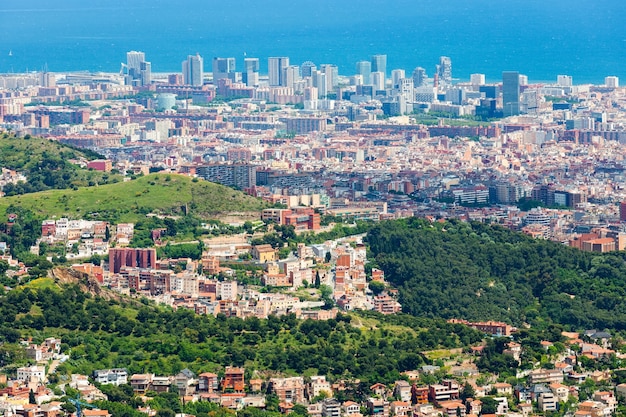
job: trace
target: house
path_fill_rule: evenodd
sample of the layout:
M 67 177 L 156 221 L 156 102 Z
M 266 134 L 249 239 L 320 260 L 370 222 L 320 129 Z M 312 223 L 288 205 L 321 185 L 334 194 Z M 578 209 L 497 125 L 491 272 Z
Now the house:
M 195 390 L 195 383 L 196 385 L 195 375 L 193 372 L 186 368 L 179 373 L 175 376 L 173 383 L 178 389 L 179 395 L 191 395 Z
M 226 367 L 224 375 L 222 379 L 222 391 L 224 392 L 228 390 L 231 390 L 235 392 L 243 392 L 245 387 L 244 372 L 244 368 L 232 367 Z
M 303 377 L 292 377 L 290 378 L 271 378 L 269 384 L 269 390 L 277 395 L 280 401 L 283 402 L 292 404 L 297 403 L 301 404 L 305 402 L 305 386 Z
M 612 391 L 598 391 L 593 394 L 593 400 L 601 402 L 606 406 L 604 410 L 609 412 L 607 413 L 611 415 L 615 414 L 617 407 L 617 401 L 615 396 Z
M 322 401 L 322 417 L 340 417 L 341 413 L 341 403 L 337 400 L 333 398 L 327 398 Z
M 437 406 L 441 401 L 454 400 L 459 399 L 460 394 L 459 385 L 457 381 L 451 380 L 443 380 L 441 384 L 435 384 L 429 386 L 429 400 Z
M 95 382 L 102 384 L 123 385 L 128 383 L 128 374 L 126 368 L 112 368 L 114 369 L 98 370 L 94 371 L 93 376 Z
M 524 417 L 528 417 L 532 412 L 532 409 L 533 407 L 531 403 L 520 403 L 518 406 L 518 408 L 521 413 Z
M 355 414 L 360 413 L 360 406 L 358 403 L 351 401 L 347 401 L 342 404 L 343 415 L 350 416 Z
M 46 373 L 44 366 L 37 366 L 33 365 L 28 367 L 21 367 L 17 369 L 17 375 L 16 379 L 19 381 L 33 382 L 40 383 L 45 381 Z
M 626 398 L 626 383 L 622 383 L 622 384 L 617 385 L 615 389 L 617 397 Z
M 390 410 L 393 416 L 402 417 L 410 416 L 411 408 L 410 402 L 402 401 L 394 401 L 390 403 Z
M 152 379 L 154 378 L 154 374 L 133 374 L 130 380 L 130 384 L 136 394 L 140 395 L 144 395 L 151 387 Z
M 172 383 L 172 381 L 171 377 L 165 376 L 155 376 L 152 380 L 151 386 L 150 390 L 157 392 L 157 393 L 168 392 Z
M 408 382 L 403 380 L 395 381 L 394 392 L 394 396 L 401 401 L 406 402 L 410 402 L 412 397 L 411 392 L 411 386 Z
M 560 370 L 556 369 L 539 369 L 530 372 L 530 384 L 547 383 L 554 383 L 552 382 L 562 383 L 564 379 L 564 375 Z
M 508 413 L 509 411 L 508 398 L 506 397 L 494 397 L 494 400 L 498 401 L 497 409 L 496 414 L 499 415 L 503 415 Z
M 462 401 L 458 400 L 451 400 L 447 401 L 440 401 L 439 406 L 443 411 L 443 417 L 466 417 L 466 408 Z
M 411 402 L 414 404 L 428 404 L 429 387 L 418 387 L 414 383 L 411 388 Z
M 493 389 L 495 389 L 497 394 L 504 395 L 511 395 L 513 394 L 513 390 L 511 385 L 507 383 L 497 383 L 493 384 Z
M 210 372 L 201 373 L 198 377 L 198 392 L 206 392 L 210 393 L 217 392 L 219 388 L 219 382 L 218 375 Z
M 390 417 L 390 411 L 389 402 L 383 399 L 378 399 L 369 397 L 366 404 L 370 414 L 375 417 Z
M 548 386 L 552 392 L 557 398 L 557 402 L 566 402 L 569 397 L 569 388 L 566 386 L 560 383 L 552 383 Z
M 550 411 L 556 411 L 558 402 L 557 397 L 551 392 L 546 393 L 539 394 L 538 401 L 538 406 L 539 410 L 543 412 Z
M 381 383 L 377 383 L 369 387 L 373 394 L 378 396 L 382 398 L 387 398 L 388 394 L 388 391 L 387 386 Z
M 261 245 L 256 245 L 252 247 L 252 257 L 260 263 L 274 262 L 278 260 L 278 255 L 277 250 L 272 247 L 271 245 L 267 244 Z
M 333 397 L 333 391 L 330 383 L 327 381 L 325 376 L 311 376 L 311 381 L 308 385 L 308 394 L 309 400 L 318 396 L 323 392 L 327 394 L 327 397 Z

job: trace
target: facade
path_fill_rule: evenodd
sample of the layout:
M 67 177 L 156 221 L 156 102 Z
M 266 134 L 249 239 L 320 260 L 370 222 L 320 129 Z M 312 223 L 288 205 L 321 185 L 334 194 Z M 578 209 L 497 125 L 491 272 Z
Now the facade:
M 270 87 L 281 86 L 287 85 L 284 83 L 283 74 L 284 69 L 289 66 L 289 57 L 268 57 L 268 71 L 269 83 Z
M 214 56 L 212 65 L 213 79 L 213 83 L 217 85 L 217 81 L 221 79 L 229 78 L 233 79 L 233 75 L 235 72 L 236 67 L 236 63 L 235 58 L 231 57 L 227 58 L 215 57 Z
M 94 371 L 93 375 L 95 381 L 101 384 L 124 385 L 128 383 L 128 374 L 126 369 L 122 368 L 112 368 L 114 369 L 98 370 Z
M 242 189 L 249 188 L 256 185 L 256 168 L 254 165 L 244 164 L 213 164 L 196 167 L 196 172 L 198 176 L 209 181 L 218 183 L 223 185 Z
M 520 112 L 520 76 L 518 71 L 505 71 L 502 75 L 502 91 L 503 115 L 506 116 L 518 115 Z
M 182 63 L 183 82 L 185 85 L 196 86 L 202 86 L 203 84 L 204 71 L 203 68 L 203 58 L 198 54 L 194 55 L 189 55 L 187 59 Z
M 383 74 L 383 79 L 386 78 L 387 55 L 383 54 L 376 54 L 378 55 L 373 55 L 371 58 L 371 71 L 374 72 L 379 72 Z
M 356 73 L 362 77 L 362 83 L 365 85 L 370 85 L 371 83 L 371 79 L 372 65 L 370 61 L 360 61 L 356 63 Z
M 156 249 L 152 248 L 111 248 L 109 251 L 109 270 L 113 273 L 119 273 L 123 267 L 155 268 L 157 259 L 156 253 Z

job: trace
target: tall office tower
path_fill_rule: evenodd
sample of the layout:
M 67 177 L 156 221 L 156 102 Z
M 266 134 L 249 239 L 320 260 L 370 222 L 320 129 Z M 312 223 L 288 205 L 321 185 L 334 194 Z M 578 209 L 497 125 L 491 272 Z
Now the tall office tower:
M 372 67 L 371 62 L 367 61 L 360 61 L 356 63 L 356 72 L 357 74 L 362 76 L 362 83 L 365 85 L 370 85 L 371 83 L 371 77 Z
M 371 78 L 372 84 L 374 88 L 374 91 L 380 91 L 385 89 L 385 78 L 384 73 L 375 71 L 377 72 L 371 72 Z
M 605 86 L 609 88 L 618 88 L 619 86 L 619 78 L 616 76 L 609 76 L 605 77 Z
M 382 72 L 384 78 L 386 75 L 387 55 L 373 55 L 371 58 L 371 71 L 374 72 Z
M 320 69 L 326 76 L 327 87 L 327 91 L 332 91 L 338 84 L 338 66 L 331 64 L 321 64 Z
M 426 84 L 427 76 L 426 71 L 424 68 L 420 67 L 416 67 L 414 70 L 412 75 L 414 88 L 415 87 L 421 87 L 425 85 Z
M 151 63 L 149 62 L 144 61 L 140 63 L 140 81 L 142 86 L 149 85 L 150 85 L 151 81 Z
M 217 85 L 217 82 L 221 79 L 229 78 L 231 74 L 235 72 L 236 63 L 234 57 L 224 58 L 218 57 L 214 57 L 212 65 L 213 77 L 213 83 Z
M 145 53 L 137 51 L 129 51 L 127 54 L 127 65 L 126 63 L 127 72 L 126 85 L 139 85 L 141 86 L 150 84 L 151 80 L 151 64 L 145 61 Z
M 182 65 L 183 81 L 184 85 L 199 86 L 203 86 L 203 58 L 198 54 L 194 55 L 189 55 L 187 60 L 183 61 Z
M 244 58 L 244 67 L 242 75 L 242 81 L 248 86 L 257 86 L 259 83 L 259 75 L 260 63 L 258 58 Z
M 502 81 L 503 113 L 505 117 L 519 114 L 520 100 L 520 87 L 519 72 L 515 71 L 506 71 L 502 73 Z
M 526 75 L 520 74 L 519 76 L 519 80 L 520 86 L 527 86 L 528 84 L 528 76 Z
M 404 114 L 411 113 L 413 112 L 413 104 L 415 100 L 415 94 L 414 89 L 413 82 L 411 78 L 401 78 L 398 82 L 399 97 L 400 103 L 401 112 Z
M 391 75 L 392 83 L 392 87 L 394 88 L 398 88 L 400 83 L 400 80 L 405 78 L 405 70 L 401 69 L 393 69 Z
M 445 56 L 441 56 L 440 59 L 439 64 L 437 67 L 437 71 L 439 83 L 440 86 L 452 86 L 452 66 L 451 59 Z
M 311 61 L 305 61 L 301 66 L 301 74 L 302 78 L 308 77 L 312 77 L 313 71 L 317 70 L 317 66 Z
M 573 84 L 573 78 L 572 76 L 564 75 L 558 75 L 557 78 L 557 84 L 558 86 L 567 87 L 571 87 Z
M 268 57 L 268 66 L 269 86 L 284 86 L 282 78 L 284 68 L 289 66 L 289 57 Z
M 327 88 L 328 84 L 327 79 L 327 75 L 321 71 L 314 71 L 312 76 L 313 80 L 313 86 L 317 88 L 318 92 L 318 98 L 325 98 L 328 93 L 328 89 Z
M 474 73 L 476 74 L 470 74 L 470 84 L 477 86 L 480 86 L 485 84 L 485 74 Z
M 127 70 L 130 75 L 132 70 L 134 73 L 139 74 L 140 70 L 140 63 L 145 61 L 145 53 L 137 51 L 130 51 L 126 53 L 127 57 Z
M 300 80 L 300 67 L 296 65 L 292 65 L 287 67 L 283 69 L 283 73 L 281 77 L 282 85 L 287 87 L 294 88 L 295 83 Z

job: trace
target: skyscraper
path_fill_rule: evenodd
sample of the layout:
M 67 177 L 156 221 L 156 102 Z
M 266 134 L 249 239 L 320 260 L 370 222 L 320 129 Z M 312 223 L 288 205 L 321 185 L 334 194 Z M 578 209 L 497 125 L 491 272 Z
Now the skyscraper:
M 371 83 L 371 78 L 372 66 L 370 61 L 360 61 L 356 63 L 356 72 L 357 74 L 362 76 L 363 84 L 366 85 L 370 85 Z
M 314 71 L 317 69 L 316 65 L 311 61 L 305 61 L 301 66 L 301 75 L 303 78 L 312 76 Z
M 385 89 L 385 78 L 383 73 L 381 72 L 376 71 L 371 73 L 371 78 L 372 84 L 374 88 L 374 91 L 381 91 Z
M 242 75 L 242 81 L 248 86 L 257 86 L 259 82 L 259 75 L 260 63 L 258 58 L 244 58 L 244 67 Z
M 300 80 L 300 67 L 296 65 L 292 65 L 283 69 L 281 80 L 282 85 L 287 87 L 294 88 L 295 83 Z
M 519 72 L 515 71 L 505 71 L 502 75 L 502 80 L 503 114 L 505 116 L 518 115 L 519 113 L 520 87 Z
M 405 70 L 401 69 L 395 69 L 391 71 L 392 87 L 394 88 L 398 88 L 400 83 L 400 80 L 405 78 Z
M 378 54 L 380 55 L 373 55 L 371 58 L 371 71 L 374 72 L 381 72 L 386 79 L 386 76 L 387 55 L 382 55 Z
M 451 59 L 445 56 L 441 56 L 437 70 L 439 85 L 444 86 L 452 86 L 452 66 Z
M 151 84 L 151 63 L 145 61 L 145 53 L 137 51 L 129 51 L 127 54 L 127 61 L 126 66 L 127 74 L 125 82 L 128 85 L 141 86 Z
M 189 55 L 187 59 L 182 64 L 183 82 L 185 85 L 198 86 L 203 86 L 203 61 L 202 57 L 198 54 L 194 55 Z
M 424 68 L 420 67 L 416 67 L 414 70 L 412 75 L 414 87 L 420 87 L 425 85 L 427 77 L 426 71 Z
M 289 57 L 268 57 L 268 66 L 269 86 L 284 86 L 283 79 L 283 70 L 289 66 Z
M 214 84 L 217 84 L 217 81 L 225 78 L 229 78 L 230 74 L 235 72 L 235 67 L 236 65 L 235 58 L 231 57 L 227 58 L 214 57 L 212 66 L 213 76 L 213 80 Z
M 319 69 L 326 75 L 327 89 L 328 92 L 332 91 L 338 84 L 338 66 L 331 64 L 322 64 Z

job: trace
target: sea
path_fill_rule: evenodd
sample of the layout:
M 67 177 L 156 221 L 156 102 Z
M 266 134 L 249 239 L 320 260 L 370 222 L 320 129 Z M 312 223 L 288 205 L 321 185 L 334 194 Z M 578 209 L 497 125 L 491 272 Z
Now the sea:
M 154 73 L 181 72 L 181 63 L 188 55 L 199 53 L 204 59 L 205 71 L 211 71 L 212 57 L 235 57 L 240 71 L 244 57 L 258 57 L 261 61 L 261 72 L 266 72 L 268 56 L 288 56 L 292 65 L 312 61 L 318 65 L 328 63 L 338 65 L 341 75 L 354 75 L 356 61 L 367 60 L 374 54 L 387 54 L 387 74 L 393 69 L 404 69 L 409 75 L 417 65 L 424 68 L 431 77 L 441 56 L 450 56 L 452 63 L 453 77 L 461 81 L 468 80 L 471 73 L 485 73 L 488 81 L 499 81 L 503 71 L 517 71 L 528 76 L 531 82 L 553 82 L 559 74 L 571 75 L 575 83 L 603 83 L 605 76 L 616 75 L 626 82 L 626 8 L 622 0 L 218 0 L 0 0 L 0 73 L 15 73 L 46 70 L 51 72 L 86 71 L 118 72 L 129 50 L 144 51 Z

